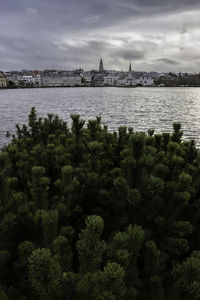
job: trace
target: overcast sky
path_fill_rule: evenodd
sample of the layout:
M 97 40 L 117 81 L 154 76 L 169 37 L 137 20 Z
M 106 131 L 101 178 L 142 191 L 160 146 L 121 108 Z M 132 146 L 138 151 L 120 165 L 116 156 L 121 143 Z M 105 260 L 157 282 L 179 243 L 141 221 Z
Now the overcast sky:
M 52 68 L 61 69 L 68 69 L 83 68 L 87 70 L 98 68 L 99 61 L 102 56 L 105 69 L 127 70 L 131 59 L 134 70 L 152 71 L 165 71 L 200 72 L 200 0 L 69 0 L 0 0 L 0 69 L 5 70 L 38 69 Z

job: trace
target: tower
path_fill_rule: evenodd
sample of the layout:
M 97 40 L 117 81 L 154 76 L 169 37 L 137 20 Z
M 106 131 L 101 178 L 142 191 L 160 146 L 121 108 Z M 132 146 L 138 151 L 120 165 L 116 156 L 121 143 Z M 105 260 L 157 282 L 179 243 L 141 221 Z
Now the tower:
M 132 72 L 132 68 L 131 63 L 130 61 L 129 68 L 129 72 Z
M 99 66 L 99 72 L 102 73 L 104 72 L 102 71 L 104 71 L 102 58 L 101 58 Z

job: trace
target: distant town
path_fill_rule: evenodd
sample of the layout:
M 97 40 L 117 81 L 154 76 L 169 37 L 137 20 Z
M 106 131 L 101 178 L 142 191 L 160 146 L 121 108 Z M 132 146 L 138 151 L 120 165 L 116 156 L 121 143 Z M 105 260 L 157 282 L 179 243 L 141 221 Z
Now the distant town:
M 200 74 L 188 73 L 177 73 L 171 72 L 167 73 L 149 72 L 144 72 L 134 71 L 130 62 L 126 72 L 122 72 L 124 71 L 108 70 L 104 69 L 103 61 L 101 58 L 99 65 L 99 69 L 97 70 L 84 71 L 83 69 L 78 69 L 73 71 L 61 70 L 32 70 L 12 71 L 6 72 L 0 71 L 0 88 L 23 88 L 46 87 L 79 87 L 83 86 L 90 87 L 101 87 L 105 86 L 126 87 L 136 87 L 143 86 L 147 87 L 156 86 L 160 87 L 177 86 L 200 86 Z

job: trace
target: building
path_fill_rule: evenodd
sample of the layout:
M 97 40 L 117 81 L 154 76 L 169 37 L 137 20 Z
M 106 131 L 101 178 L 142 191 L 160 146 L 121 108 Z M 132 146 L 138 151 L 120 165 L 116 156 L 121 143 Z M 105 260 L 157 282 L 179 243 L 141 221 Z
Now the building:
M 6 88 L 7 86 L 7 82 L 6 77 L 3 72 L 0 71 L 0 88 Z
M 38 74 L 34 75 L 35 76 L 31 75 L 25 75 L 21 76 L 20 80 L 18 81 L 21 81 L 25 83 L 25 85 L 29 85 L 31 84 L 35 86 L 35 85 L 38 86 L 36 85 L 41 85 L 41 76 Z
M 139 76 L 139 74 L 137 75 L 136 73 L 135 79 L 136 85 L 141 86 L 152 86 L 154 84 L 154 80 L 151 76 L 150 74 L 146 73 L 141 73 Z
M 17 75 L 14 75 L 13 72 L 6 72 L 4 73 L 5 75 L 7 80 L 7 84 L 9 85 L 12 84 L 16 84 L 17 81 L 18 83 L 17 79 Z
M 152 74 L 140 72 L 136 72 L 132 71 L 132 68 L 131 63 L 130 61 L 129 70 L 128 72 L 121 73 L 117 81 L 117 85 L 120 86 L 151 86 L 154 84 L 154 80 L 151 75 Z
M 42 86 L 47 87 L 66 87 L 81 86 L 82 84 L 81 80 L 82 80 L 80 73 L 81 72 L 75 71 L 45 71 L 43 75 L 41 80 L 42 84 Z
M 131 61 L 129 67 L 129 72 L 133 72 L 132 71 Z
M 90 86 L 92 78 L 92 76 L 91 71 L 84 71 L 86 72 L 82 72 L 81 75 L 83 79 L 83 83 L 87 86 Z
M 92 71 L 91 72 L 91 84 L 89 85 L 94 86 L 104 86 L 104 77 L 105 73 L 103 65 L 103 61 L 101 57 L 99 65 L 99 71 L 94 70 Z
M 30 86 L 35 86 L 37 87 L 41 85 L 41 71 L 28 71 L 24 70 L 26 71 L 15 71 L 5 72 L 5 74 L 7 81 L 7 85 L 10 86 L 21 86 L 25 87 L 27 86 L 32 87 Z
M 96 72 L 92 72 L 91 83 L 90 85 L 93 86 L 104 86 L 104 74 L 102 73 Z
M 107 86 L 113 86 L 117 85 L 117 84 L 119 77 L 119 73 L 115 71 L 106 71 L 106 74 L 104 76 L 104 85 Z
M 129 73 L 126 72 L 122 73 L 119 77 L 117 83 L 117 85 L 122 86 L 135 86 L 137 85 L 136 80 L 136 79 L 133 72 L 131 71 L 127 72 Z
M 104 71 L 103 65 L 103 61 L 102 58 L 101 58 L 99 66 L 99 73 L 103 73 Z

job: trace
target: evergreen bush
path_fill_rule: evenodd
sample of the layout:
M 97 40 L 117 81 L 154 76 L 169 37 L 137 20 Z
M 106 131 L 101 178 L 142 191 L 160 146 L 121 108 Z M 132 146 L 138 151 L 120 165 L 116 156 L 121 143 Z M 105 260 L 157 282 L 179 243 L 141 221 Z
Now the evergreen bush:
M 0 153 L 0 300 L 63 300 L 67 299 L 74 300 L 181 300 L 200 299 L 200 156 L 194 142 L 182 140 L 181 124 L 174 123 L 172 133 L 154 134 L 154 130 L 149 130 L 148 134 L 135 132 L 131 128 L 121 127 L 115 132 L 109 132 L 106 126 L 102 126 L 100 117 L 86 123 L 77 115 L 72 115 L 72 126 L 68 128 L 67 123 L 50 113 L 46 118 L 39 118 L 34 108 L 30 112 L 28 125 L 18 126 L 9 144 L 3 147 Z

